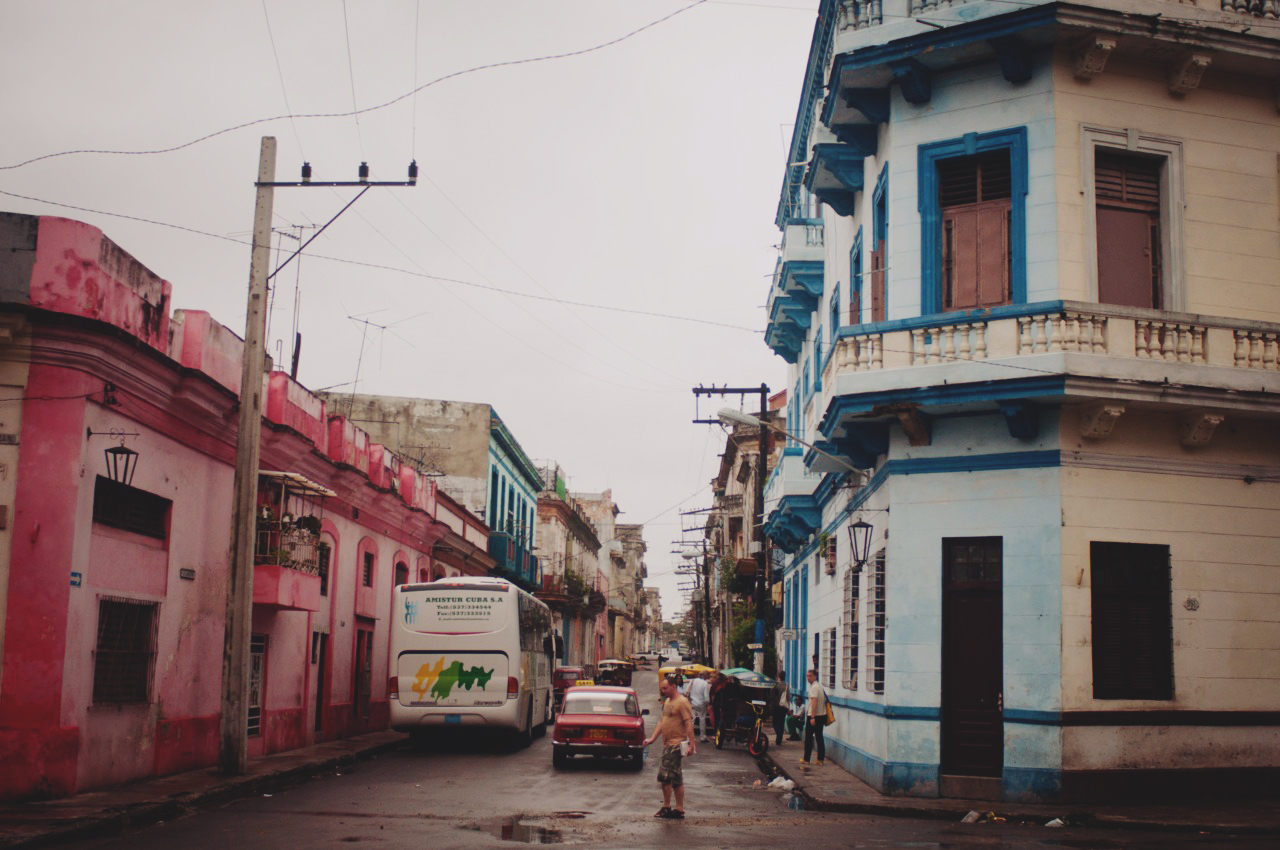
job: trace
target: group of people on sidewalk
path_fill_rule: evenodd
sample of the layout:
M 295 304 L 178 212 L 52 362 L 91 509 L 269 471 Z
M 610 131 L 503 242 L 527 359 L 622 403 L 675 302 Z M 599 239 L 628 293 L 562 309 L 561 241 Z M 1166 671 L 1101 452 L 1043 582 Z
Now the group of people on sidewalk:
M 685 813 L 683 758 L 697 753 L 697 734 L 701 733 L 701 742 L 708 742 L 708 709 L 712 702 L 712 686 L 704 676 L 692 678 L 684 692 L 675 676 L 664 678 L 658 683 L 663 710 L 652 734 L 643 742 L 647 747 L 661 737 L 664 742 L 657 777 L 662 790 L 663 804 L 654 817 L 683 820 Z M 807 685 L 804 699 L 795 696 L 796 710 L 791 709 L 783 671 L 780 669 L 770 696 L 776 745 L 781 745 L 785 727 L 797 722 L 804 731 L 804 757 L 801 763 L 808 765 L 816 744 L 817 766 L 825 763 L 824 729 L 827 725 L 829 708 L 825 692 L 814 669 L 806 673 Z M 792 740 L 799 739 L 795 731 L 791 731 Z M 695 717 L 700 721 L 695 733 Z
M 806 674 L 807 685 L 804 695 L 790 696 L 784 671 L 779 669 L 770 697 L 776 745 L 781 745 L 785 736 L 790 740 L 800 740 L 802 733 L 804 741 L 804 756 L 800 764 L 809 764 L 816 746 L 817 765 L 825 765 L 825 744 L 824 729 L 828 725 L 829 707 L 824 687 L 819 680 L 816 670 L 809 670 Z

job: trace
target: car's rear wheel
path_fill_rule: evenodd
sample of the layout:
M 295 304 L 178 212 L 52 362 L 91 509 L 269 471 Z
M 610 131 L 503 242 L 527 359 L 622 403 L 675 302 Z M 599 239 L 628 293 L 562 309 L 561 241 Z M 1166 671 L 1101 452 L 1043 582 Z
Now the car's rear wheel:
M 568 754 L 558 747 L 553 750 L 553 765 L 557 768 L 563 768 L 567 766 L 570 758 Z
M 630 758 L 630 767 L 637 772 L 643 769 L 644 761 L 644 755 L 642 751 L 631 755 Z

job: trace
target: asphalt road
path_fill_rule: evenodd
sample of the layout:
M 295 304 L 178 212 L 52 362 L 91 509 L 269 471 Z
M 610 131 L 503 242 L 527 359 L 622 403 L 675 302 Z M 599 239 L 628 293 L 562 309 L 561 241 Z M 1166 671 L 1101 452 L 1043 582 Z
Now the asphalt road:
M 565 844 L 586 847 L 750 848 L 831 847 L 868 848 L 1125 848 L 1208 847 L 1273 848 L 1274 837 L 1237 839 L 1221 836 L 1043 828 L 1011 825 L 979 825 L 807 812 L 793 808 L 790 794 L 754 787 L 761 776 L 753 760 L 739 746 L 717 751 L 708 743 L 686 762 L 688 819 L 679 822 L 653 818 L 661 802 L 653 760 L 639 773 L 612 761 L 573 763 L 566 771 L 552 768 L 550 737 L 543 737 L 526 750 L 513 751 L 477 740 L 453 739 L 424 751 L 403 751 L 365 762 L 341 774 L 325 774 L 283 792 L 251 798 L 114 838 L 84 842 L 68 846 L 137 850 L 326 847 L 368 842 L 384 848 L 509 848 L 517 844 Z M 656 719 L 656 675 L 650 671 L 635 677 L 643 701 Z

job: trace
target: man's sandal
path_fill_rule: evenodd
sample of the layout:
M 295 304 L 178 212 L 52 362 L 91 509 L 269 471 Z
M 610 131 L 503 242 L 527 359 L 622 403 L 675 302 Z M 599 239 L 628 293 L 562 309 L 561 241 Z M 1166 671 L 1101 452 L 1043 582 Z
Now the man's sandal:
M 658 812 L 653 816 L 659 818 L 665 818 L 669 817 L 672 810 L 668 807 L 664 806 L 658 810 Z

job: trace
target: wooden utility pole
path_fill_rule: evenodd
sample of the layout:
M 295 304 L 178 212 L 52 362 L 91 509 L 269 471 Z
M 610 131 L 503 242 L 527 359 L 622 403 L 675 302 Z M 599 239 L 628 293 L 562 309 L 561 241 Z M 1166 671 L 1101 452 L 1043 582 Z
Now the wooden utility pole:
M 226 611 L 219 754 L 219 768 L 224 774 L 244 774 L 247 760 L 247 696 L 248 652 L 251 630 L 254 537 L 256 524 L 256 500 L 260 447 L 263 373 L 265 368 L 265 340 L 268 268 L 270 255 L 276 149 L 275 137 L 262 137 L 256 197 L 240 393 L 240 402 Z

